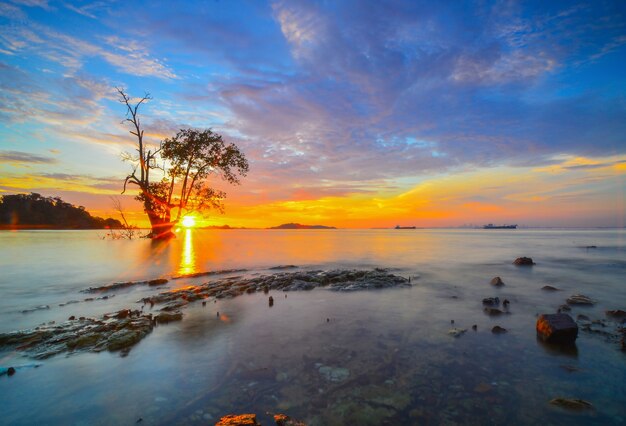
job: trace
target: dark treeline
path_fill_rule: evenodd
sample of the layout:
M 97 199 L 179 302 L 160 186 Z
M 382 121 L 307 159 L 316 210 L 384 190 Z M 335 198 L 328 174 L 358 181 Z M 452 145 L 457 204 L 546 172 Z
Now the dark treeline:
M 105 219 L 93 216 L 81 206 L 77 207 L 62 200 L 58 197 L 44 197 L 36 193 L 26 194 L 5 195 L 0 197 L 0 228 L 41 228 L 64 229 L 89 229 L 122 228 L 120 221 L 110 218 Z

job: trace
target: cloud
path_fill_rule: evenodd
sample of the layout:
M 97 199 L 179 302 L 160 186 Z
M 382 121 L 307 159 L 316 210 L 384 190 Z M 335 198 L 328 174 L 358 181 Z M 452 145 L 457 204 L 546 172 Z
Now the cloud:
M 55 158 L 32 153 L 18 151 L 14 151 L 2 150 L 0 153 L 0 163 L 11 164 L 53 164 L 57 162 Z
M 115 36 L 104 37 L 105 44 L 96 44 L 55 30 L 45 25 L 30 22 L 26 25 L 6 25 L 2 27 L 2 36 L 0 36 L 0 43 L 5 53 L 13 55 L 32 54 L 61 65 L 65 67 L 71 75 L 81 70 L 89 58 L 99 58 L 116 67 L 119 71 L 136 76 L 149 76 L 167 80 L 177 78 L 176 74 L 161 60 L 152 57 L 145 46 L 135 40 L 128 40 Z

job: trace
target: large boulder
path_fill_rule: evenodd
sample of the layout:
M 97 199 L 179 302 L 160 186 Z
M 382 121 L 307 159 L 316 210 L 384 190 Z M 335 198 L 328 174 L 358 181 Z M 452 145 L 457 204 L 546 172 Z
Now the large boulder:
M 573 344 L 577 338 L 578 332 L 578 327 L 575 321 L 567 314 L 559 313 L 555 314 L 543 314 L 539 316 L 536 324 L 537 336 L 545 342 L 564 344 Z

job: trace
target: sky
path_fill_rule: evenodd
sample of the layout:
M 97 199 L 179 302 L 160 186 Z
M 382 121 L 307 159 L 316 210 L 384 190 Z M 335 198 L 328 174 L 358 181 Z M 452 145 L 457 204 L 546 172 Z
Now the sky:
M 121 158 L 135 148 L 115 87 L 122 87 L 133 97 L 149 93 L 153 99 L 140 112 L 147 139 L 154 145 L 185 127 L 211 128 L 241 148 L 250 162 L 250 171 L 239 186 L 230 186 L 214 176 L 214 186 L 227 192 L 225 213 L 207 212 L 201 224 L 264 227 L 293 222 L 352 228 L 403 226 L 439 227 L 508 223 L 530 226 L 626 226 L 626 2 L 622 1 L 450 1 L 187 1 L 183 2 L 0 0 L 0 194 L 32 192 L 61 197 L 98 215 L 117 215 L 111 197 L 119 198 L 133 223 L 146 225 L 146 219 L 132 193 L 121 194 L 123 180 L 131 166 Z

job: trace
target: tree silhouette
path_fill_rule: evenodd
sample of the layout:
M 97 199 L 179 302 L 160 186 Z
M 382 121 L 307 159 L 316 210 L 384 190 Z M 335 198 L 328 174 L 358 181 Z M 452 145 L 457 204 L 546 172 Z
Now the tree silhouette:
M 223 211 L 223 200 L 226 194 L 209 186 L 208 181 L 211 176 L 219 176 L 229 184 L 240 184 L 240 176 L 245 176 L 250 168 L 244 154 L 232 143 L 226 144 L 221 136 L 211 130 L 181 129 L 174 137 L 163 140 L 158 147 L 150 147 L 145 143 L 138 113 L 140 106 L 151 99 L 149 93 L 134 102 L 122 89 L 117 88 L 121 101 L 126 107 L 126 122 L 130 123 L 132 128 L 129 132 L 137 138 L 136 156 L 128 154 L 124 157 L 133 164 L 132 171 L 125 177 L 123 194 L 129 184 L 137 186 L 140 191 L 136 198 L 142 203 L 151 224 L 150 238 L 168 238 L 173 236 L 172 229 L 180 219 L 183 213 L 213 208 Z M 176 219 L 172 220 L 172 209 L 177 209 Z

